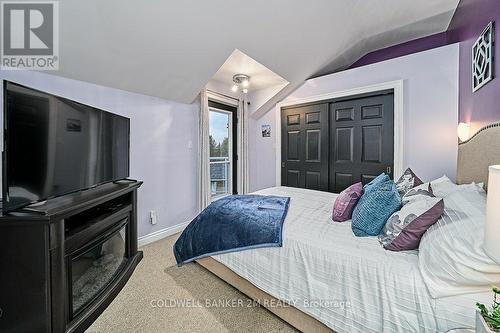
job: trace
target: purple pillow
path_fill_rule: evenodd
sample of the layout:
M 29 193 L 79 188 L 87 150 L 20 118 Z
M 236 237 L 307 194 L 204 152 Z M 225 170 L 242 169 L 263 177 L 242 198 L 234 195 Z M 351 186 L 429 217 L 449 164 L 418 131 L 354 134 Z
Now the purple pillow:
M 352 218 L 352 213 L 355 206 L 359 199 L 363 193 L 363 186 L 361 182 L 359 182 L 352 185 L 340 193 L 334 202 L 333 211 L 332 217 L 333 221 L 339 222 L 343 222 L 348 220 Z
M 379 237 L 379 241 L 385 249 L 393 251 L 400 251 L 417 249 L 421 239 L 427 229 L 437 221 L 443 213 L 444 209 L 444 204 L 443 199 L 437 198 L 427 191 L 423 190 L 418 190 L 413 194 L 407 193 L 407 200 L 400 211 L 394 213 L 388 220 Z

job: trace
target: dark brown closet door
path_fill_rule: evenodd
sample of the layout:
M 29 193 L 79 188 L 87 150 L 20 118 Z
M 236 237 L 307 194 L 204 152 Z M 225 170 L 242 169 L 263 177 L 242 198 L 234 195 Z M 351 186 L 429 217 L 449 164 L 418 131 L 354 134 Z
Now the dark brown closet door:
M 330 138 L 329 147 L 330 151 L 329 182 L 329 190 L 337 194 L 352 184 L 361 181 L 365 184 L 383 172 L 389 173 L 392 178 L 394 147 L 394 98 L 392 93 L 383 95 L 360 98 L 338 102 L 330 103 Z
M 314 105 L 282 109 L 281 115 L 282 137 L 282 150 L 281 181 L 282 185 L 287 186 L 319 190 L 328 191 L 328 103 Z

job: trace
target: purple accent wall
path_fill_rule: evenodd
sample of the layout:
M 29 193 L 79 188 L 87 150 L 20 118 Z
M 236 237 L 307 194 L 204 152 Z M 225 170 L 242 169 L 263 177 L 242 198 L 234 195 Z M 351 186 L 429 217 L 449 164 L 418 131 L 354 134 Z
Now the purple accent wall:
M 443 46 L 448 44 L 448 36 L 447 32 L 442 32 L 436 34 L 413 40 L 368 53 L 359 59 L 349 67 L 349 69 L 358 67 L 383 61 L 419 52 Z
M 454 14 L 447 31 L 396 45 L 369 53 L 362 57 L 348 68 L 353 68 L 375 63 L 386 60 L 423 51 L 453 43 L 459 43 L 459 121 L 470 123 L 472 134 L 485 125 L 500 121 L 500 73 L 500 27 L 500 0 L 461 0 Z M 496 21 L 496 26 L 494 58 L 494 79 L 473 94 L 472 91 L 472 45 L 490 21 Z
M 467 122 L 471 124 L 471 134 L 487 124 L 500 121 L 500 70 L 500 29 L 500 0 L 461 0 L 448 29 L 448 38 L 451 43 L 460 42 L 459 55 L 459 117 L 461 122 Z M 490 21 L 496 21 L 496 29 L 494 59 L 494 79 L 473 94 L 472 91 L 472 45 L 483 30 Z

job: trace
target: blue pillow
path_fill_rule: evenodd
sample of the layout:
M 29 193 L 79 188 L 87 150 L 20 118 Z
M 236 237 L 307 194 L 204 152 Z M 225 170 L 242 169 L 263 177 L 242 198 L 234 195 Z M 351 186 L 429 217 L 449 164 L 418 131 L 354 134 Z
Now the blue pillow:
M 397 190 L 396 184 L 391 180 L 390 180 L 372 185 L 363 195 L 358 202 L 353 212 L 352 219 L 352 228 L 354 235 L 359 237 L 370 236 L 375 236 L 379 235 L 390 216 L 401 208 L 401 197 Z
M 376 188 L 383 183 L 384 183 L 390 180 L 389 176 L 387 175 L 388 174 L 382 173 L 374 179 L 364 186 L 364 192 L 371 191 L 371 190 Z

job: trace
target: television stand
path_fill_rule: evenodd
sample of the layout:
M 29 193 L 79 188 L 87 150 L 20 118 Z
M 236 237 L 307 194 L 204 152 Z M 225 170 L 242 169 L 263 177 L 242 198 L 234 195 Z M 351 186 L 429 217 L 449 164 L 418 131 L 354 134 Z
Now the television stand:
M 34 207 L 41 206 L 45 204 L 46 204 L 47 200 L 43 200 L 45 201 L 40 201 L 32 204 L 28 206 L 28 208 L 30 207 Z
M 41 203 L 0 216 L 0 332 L 84 332 L 106 308 L 121 290 L 142 258 L 143 253 L 137 249 L 137 190 L 143 183 L 135 180 L 121 183 L 108 183 L 86 190 L 51 199 Z

